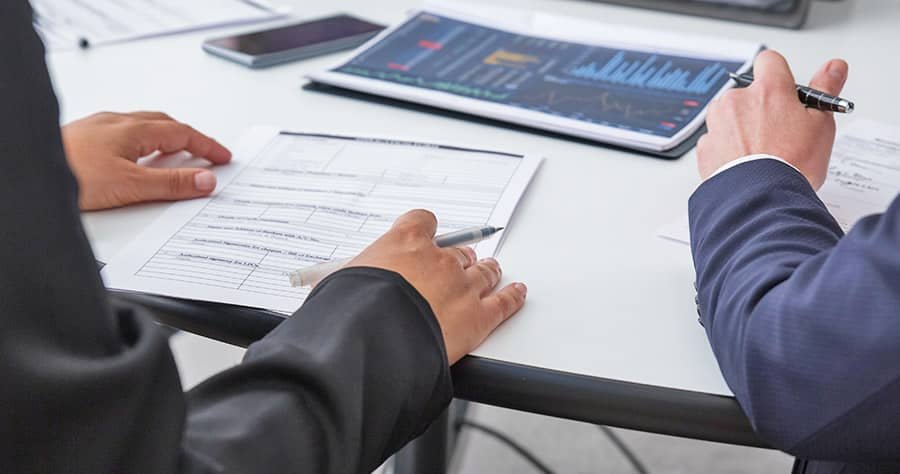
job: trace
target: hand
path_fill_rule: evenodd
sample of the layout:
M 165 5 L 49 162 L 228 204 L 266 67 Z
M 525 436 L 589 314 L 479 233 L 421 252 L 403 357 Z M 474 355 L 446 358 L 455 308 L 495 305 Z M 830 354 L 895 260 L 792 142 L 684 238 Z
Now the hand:
M 726 163 L 751 154 L 769 154 L 789 162 L 802 172 L 816 191 L 825 181 L 835 134 L 833 113 L 805 107 L 798 99 L 794 79 L 785 58 L 773 51 L 762 51 L 754 63 L 754 83 L 747 88 L 730 90 L 719 99 L 710 104 L 707 116 L 708 133 L 700 138 L 697 150 L 699 172 L 704 180 Z M 848 76 L 848 64 L 841 60 L 830 60 L 818 71 L 810 83 L 810 87 L 834 95 L 839 95 Z
M 217 164 L 227 163 L 231 157 L 230 152 L 214 140 L 160 112 L 137 112 L 128 114 L 101 113 L 70 123 L 62 128 L 62 136 L 68 162 L 78 182 L 80 190 L 79 203 L 82 210 L 96 210 L 123 206 L 146 201 L 167 201 L 194 198 L 210 194 L 216 187 L 216 177 L 211 171 L 203 169 L 160 169 L 141 166 L 136 163 L 138 159 L 156 152 L 167 153 L 186 151 Z
M 433 242 L 437 224 L 435 216 L 428 211 L 416 210 L 401 216 L 389 231 L 350 262 L 349 266 L 370 266 L 395 271 L 401 275 L 420 292 L 430 305 L 441 327 L 449 361 L 451 365 L 480 345 L 491 332 L 520 309 L 524 304 L 527 290 L 524 284 L 515 283 L 493 293 L 500 280 L 501 270 L 497 261 L 491 258 L 476 262 L 475 252 L 470 248 L 438 248 Z

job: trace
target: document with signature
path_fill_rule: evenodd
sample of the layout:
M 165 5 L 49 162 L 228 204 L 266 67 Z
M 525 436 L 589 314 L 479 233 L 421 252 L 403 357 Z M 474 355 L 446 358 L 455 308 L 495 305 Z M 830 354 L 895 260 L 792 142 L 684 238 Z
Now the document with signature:
M 49 51 L 69 50 L 88 45 L 92 46 L 214 27 L 262 21 L 284 16 L 285 10 L 271 6 L 264 0 L 36 0 L 31 0 L 34 16 L 34 24 Z
M 900 191 L 900 127 L 864 119 L 858 119 L 839 131 L 832 153 L 827 179 L 818 194 L 843 230 L 848 232 L 858 220 L 865 216 L 884 212 Z M 690 233 L 687 215 L 659 230 L 659 235 L 664 238 L 690 244 Z
M 235 155 L 236 162 L 219 169 L 220 187 L 212 197 L 173 204 L 162 217 L 105 266 L 101 273 L 108 288 L 199 300 L 214 301 L 291 313 L 300 306 L 310 289 L 290 287 L 289 274 L 297 269 L 338 258 L 354 256 L 390 228 L 396 217 L 414 208 L 430 209 L 439 219 L 439 233 L 480 225 L 507 226 L 519 201 L 537 169 L 540 159 L 507 153 L 415 142 L 286 132 L 264 127 L 248 131 Z M 495 255 L 503 234 L 474 246 L 480 258 Z

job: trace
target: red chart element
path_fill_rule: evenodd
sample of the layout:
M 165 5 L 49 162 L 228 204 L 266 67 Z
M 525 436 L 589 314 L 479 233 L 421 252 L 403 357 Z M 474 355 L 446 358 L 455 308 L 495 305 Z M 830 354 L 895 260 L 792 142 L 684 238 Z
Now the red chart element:
M 689 107 L 697 107 L 701 104 L 697 101 L 695 100 L 684 100 L 683 103 L 684 106 Z
M 676 124 L 671 122 L 663 121 L 659 123 L 664 127 L 670 129 L 674 129 L 676 126 Z
M 405 71 L 409 71 L 409 67 L 405 65 L 393 62 L 389 62 L 387 66 L 389 69 Z
M 429 41 L 427 40 L 420 40 L 418 44 L 421 47 L 427 49 L 436 51 L 442 49 L 443 45 L 441 43 Z

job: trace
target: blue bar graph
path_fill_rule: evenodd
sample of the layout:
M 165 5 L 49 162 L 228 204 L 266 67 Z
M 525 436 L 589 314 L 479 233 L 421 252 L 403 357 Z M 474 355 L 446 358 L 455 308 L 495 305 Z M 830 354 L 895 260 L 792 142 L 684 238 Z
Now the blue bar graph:
M 738 70 L 742 63 L 738 61 L 619 48 L 545 39 L 487 27 L 429 13 L 420 13 L 334 71 L 373 81 L 380 81 L 483 101 L 596 125 L 621 129 L 654 136 L 673 137 L 701 113 L 706 105 L 728 81 L 726 72 Z
M 727 69 L 718 62 L 706 65 L 698 71 L 676 66 L 670 58 L 661 63 L 657 55 L 651 55 L 641 60 L 628 60 L 625 51 L 619 51 L 601 67 L 596 61 L 574 67 L 567 73 L 575 78 L 641 88 L 670 92 L 701 95 L 705 95 L 720 85 L 723 78 L 727 73 Z

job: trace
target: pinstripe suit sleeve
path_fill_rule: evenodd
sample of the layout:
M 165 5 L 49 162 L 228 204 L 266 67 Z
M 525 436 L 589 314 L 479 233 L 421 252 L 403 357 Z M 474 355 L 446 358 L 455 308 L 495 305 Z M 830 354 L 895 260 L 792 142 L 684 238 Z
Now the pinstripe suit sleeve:
M 690 199 L 690 221 L 701 318 L 725 378 L 758 433 L 776 447 L 804 458 L 850 462 L 892 462 L 900 460 L 900 412 L 895 404 L 900 398 L 900 201 L 895 200 L 885 214 L 865 217 L 845 236 L 801 173 L 776 160 L 758 160 L 736 166 L 703 183 Z

